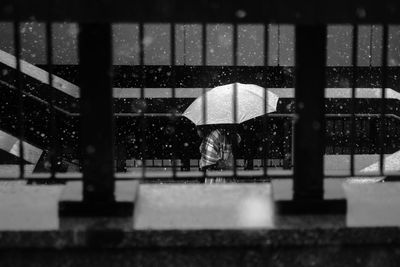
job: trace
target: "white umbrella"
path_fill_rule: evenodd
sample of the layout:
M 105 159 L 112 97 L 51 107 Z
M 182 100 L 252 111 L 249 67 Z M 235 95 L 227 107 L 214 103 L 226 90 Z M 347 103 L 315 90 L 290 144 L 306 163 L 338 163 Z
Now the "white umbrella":
M 231 84 L 215 87 L 199 97 L 184 111 L 183 115 L 189 119 L 197 125 L 222 124 L 227 124 L 240 123 L 265 114 L 276 111 L 277 102 L 279 97 L 275 94 L 262 87 L 252 84 L 246 84 L 236 83 L 236 94 L 235 91 L 235 84 Z M 234 104 L 236 104 L 236 121 L 234 121 L 234 113 L 235 111 Z M 206 112 L 205 119 L 203 109 L 205 108 Z M 234 96 L 235 95 L 236 101 L 234 101 Z

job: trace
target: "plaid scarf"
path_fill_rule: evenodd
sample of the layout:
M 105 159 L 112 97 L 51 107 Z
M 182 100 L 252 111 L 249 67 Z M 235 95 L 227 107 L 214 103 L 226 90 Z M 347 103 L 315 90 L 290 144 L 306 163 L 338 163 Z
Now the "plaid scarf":
M 222 130 L 216 129 L 206 136 L 201 143 L 200 148 L 201 158 L 199 164 L 200 169 L 207 167 L 213 167 L 213 169 L 231 169 L 233 165 L 233 154 L 232 152 L 233 148 L 226 135 Z M 237 133 L 238 144 L 240 141 L 240 137 Z

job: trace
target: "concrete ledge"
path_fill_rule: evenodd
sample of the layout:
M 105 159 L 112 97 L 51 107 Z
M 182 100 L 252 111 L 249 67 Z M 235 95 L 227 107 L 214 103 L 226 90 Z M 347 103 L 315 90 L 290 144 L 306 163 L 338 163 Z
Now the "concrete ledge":
M 326 214 L 346 214 L 347 210 L 347 203 L 342 185 L 343 181 L 339 179 L 324 179 L 324 190 L 323 199 L 301 199 L 293 200 L 293 179 L 271 179 L 272 193 L 272 197 L 274 202 L 276 213 L 281 214 L 295 215 L 308 214 L 317 214 L 321 215 Z
M 138 181 L 119 181 L 115 182 L 115 201 L 111 202 L 107 202 L 99 201 L 101 202 L 85 201 L 83 198 L 83 181 L 75 181 L 73 182 L 68 182 L 65 186 L 58 204 L 59 208 L 59 216 L 68 217 L 74 216 L 78 217 L 103 216 L 128 217 L 133 215 L 135 200 L 136 200 L 139 183 Z
M 0 190 L 0 214 L 5 215 L 0 217 L 0 266 L 164 266 L 397 266 L 400 259 L 400 242 L 399 183 L 382 183 L 356 184 L 343 180 L 343 188 L 349 207 L 346 214 L 332 215 L 278 215 L 273 209 L 270 184 L 228 184 L 206 185 L 202 184 L 172 185 L 140 185 L 133 220 L 129 221 L 112 218 L 59 218 L 57 214 L 57 204 L 61 191 L 61 186 L 29 186 L 22 184 L 6 186 Z

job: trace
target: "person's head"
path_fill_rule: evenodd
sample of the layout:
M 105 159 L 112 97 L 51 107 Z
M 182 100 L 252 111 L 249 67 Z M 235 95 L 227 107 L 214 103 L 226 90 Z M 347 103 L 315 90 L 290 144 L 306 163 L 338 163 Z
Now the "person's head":
M 241 141 L 241 137 L 238 132 L 238 130 L 236 126 L 229 126 L 227 127 L 221 127 L 221 132 L 226 135 L 226 136 L 230 142 L 232 144 L 236 143 L 236 145 L 239 145 Z
M 212 133 L 210 132 L 216 129 L 212 126 L 202 125 L 196 127 L 197 133 L 200 136 L 198 137 L 205 138 L 208 134 Z
M 232 144 L 236 141 L 238 146 L 241 141 L 241 137 L 238 133 L 238 129 L 237 126 L 233 125 L 201 125 L 196 127 L 197 133 L 201 138 L 204 138 L 208 136 L 211 132 L 215 130 L 219 130 L 222 134 L 226 135 L 228 139 Z
M 204 132 L 200 127 L 196 127 L 197 133 L 199 137 L 204 138 Z

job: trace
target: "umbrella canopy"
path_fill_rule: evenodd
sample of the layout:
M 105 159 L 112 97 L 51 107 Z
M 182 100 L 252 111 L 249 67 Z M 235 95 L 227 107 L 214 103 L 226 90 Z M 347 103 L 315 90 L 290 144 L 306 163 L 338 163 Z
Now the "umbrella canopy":
M 265 114 L 276 111 L 278 96 L 264 88 L 253 84 L 246 84 L 236 83 L 216 87 L 210 90 L 196 99 L 182 114 L 197 125 L 222 124 L 227 124 L 240 123 Z M 234 115 L 235 109 L 236 111 L 236 122 Z M 205 109 L 206 113 L 204 119 L 204 114 L 203 109 Z M 234 107 L 236 103 L 236 109 Z M 234 99 L 235 95 L 236 102 Z

